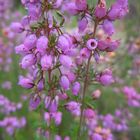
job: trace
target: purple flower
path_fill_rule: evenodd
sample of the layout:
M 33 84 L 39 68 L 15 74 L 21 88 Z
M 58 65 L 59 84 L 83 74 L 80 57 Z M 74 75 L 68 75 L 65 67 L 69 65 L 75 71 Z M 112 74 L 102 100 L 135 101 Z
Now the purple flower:
M 103 140 L 102 136 L 100 134 L 96 133 L 95 132 L 92 136 L 92 140 Z
M 63 10 L 67 12 L 67 13 L 71 15 L 75 15 L 79 13 L 78 8 L 76 6 L 75 2 L 68 2 L 63 6 Z
M 75 3 L 78 10 L 82 11 L 87 9 L 87 1 L 85 0 L 76 0 Z
M 30 102 L 29 105 L 31 110 L 35 110 L 39 105 L 41 101 L 41 100 L 40 96 L 36 95 L 32 95 L 30 98 Z
M 80 105 L 81 107 L 80 103 L 74 101 L 70 101 L 70 102 L 66 104 L 66 109 L 68 109 L 73 115 L 78 116 L 80 115 Z
M 54 140 L 62 140 L 61 136 L 57 135 L 56 135 Z
M 29 50 L 34 48 L 36 45 L 37 38 L 35 34 L 30 34 L 32 35 L 29 35 L 25 38 L 24 43 L 25 47 Z
M 72 44 L 72 40 L 71 40 L 70 36 L 69 36 L 65 34 L 60 36 L 59 35 L 58 42 L 58 46 L 57 44 L 58 48 L 59 48 L 63 51 L 65 52 L 66 51 L 70 48 Z
M 44 115 L 44 119 L 46 122 L 48 127 L 49 126 L 50 126 L 51 117 L 49 113 L 47 112 L 45 112 Z
M 126 0 L 121 1 L 123 0 L 117 0 L 111 7 L 111 8 L 108 14 L 108 18 L 111 20 L 119 19 L 125 16 L 128 12 L 128 1 Z
M 110 70 L 106 69 L 103 73 L 102 72 L 99 78 L 99 81 L 102 85 L 107 86 L 108 86 L 114 82 L 114 80 L 112 76 L 112 72 Z
M 54 4 L 53 3 L 53 8 L 60 8 L 62 4 L 63 0 L 56 0 Z
M 42 70 L 47 70 L 51 68 L 53 64 L 53 60 L 51 55 L 44 55 L 41 59 L 41 64 Z
M 92 51 L 92 50 L 96 49 L 96 48 L 98 44 L 98 43 L 95 39 L 91 39 L 87 41 L 87 48 Z
M 47 110 L 50 105 L 51 101 L 51 97 L 50 96 L 46 96 L 44 103 L 45 103 L 45 107 Z
M 53 99 L 50 103 L 49 107 L 49 111 L 52 112 L 57 112 L 58 104 L 58 103 L 57 99 Z
M 29 54 L 25 56 L 24 56 L 21 62 L 21 66 L 24 70 L 25 69 L 29 67 L 30 67 L 35 64 L 37 60 L 36 59 L 35 55 L 33 54 Z
M 106 10 L 106 4 L 105 0 L 101 0 L 103 1 L 99 1 L 101 2 L 96 6 L 95 11 L 94 13 L 96 17 L 100 19 L 104 17 L 105 16 L 107 11 Z
M 41 3 L 39 2 L 37 3 L 29 3 L 27 4 L 28 12 L 28 13 L 32 20 L 37 20 L 41 15 Z
M 38 51 L 42 54 L 44 54 L 45 53 L 47 48 L 48 48 L 48 38 L 45 36 L 41 36 L 37 41 L 37 42 L 36 46 Z
M 29 52 L 29 49 L 23 44 L 20 45 L 15 47 L 15 50 L 16 54 L 22 54 L 20 55 L 25 54 Z
M 44 79 L 42 79 L 38 82 L 37 87 L 40 92 L 41 91 L 44 89 Z
M 95 117 L 95 113 L 92 109 L 88 108 L 89 109 L 85 109 L 84 112 L 84 116 L 88 119 L 93 119 Z
M 24 88 L 31 89 L 29 88 L 33 88 L 34 84 L 32 80 L 30 78 L 26 78 L 26 77 L 21 76 L 20 75 L 18 84 Z
M 66 55 L 60 55 L 60 56 L 59 60 L 62 65 L 67 68 L 71 68 L 73 65 L 73 63 L 71 57 L 70 57 Z
M 53 114 L 53 118 L 55 122 L 56 125 L 60 125 L 62 120 L 62 113 L 61 112 L 57 112 Z
M 86 17 L 82 18 L 81 20 L 79 20 L 78 24 L 79 32 L 83 32 L 86 28 L 88 24 L 88 21 Z
M 69 80 L 66 76 L 62 76 L 60 80 L 60 83 L 61 87 L 65 90 L 69 90 L 70 85 L 70 81 Z
M 20 33 L 24 31 L 24 28 L 21 23 L 17 22 L 13 22 L 10 27 L 11 29 L 12 30 L 14 31 L 12 32 Z
M 82 50 L 81 48 L 80 55 L 82 58 L 89 58 L 90 54 L 90 50 L 86 48 L 83 48 Z
M 103 27 L 104 32 L 108 34 L 110 37 L 115 31 L 115 30 L 112 22 L 108 20 L 104 20 Z
M 80 90 L 80 86 L 81 87 L 79 82 L 75 82 L 73 85 L 72 90 L 73 95 L 77 96 Z

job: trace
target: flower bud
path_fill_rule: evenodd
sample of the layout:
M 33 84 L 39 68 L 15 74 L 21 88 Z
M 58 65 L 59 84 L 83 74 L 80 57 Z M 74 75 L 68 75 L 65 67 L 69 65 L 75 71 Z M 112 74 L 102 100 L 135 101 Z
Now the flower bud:
M 66 76 L 62 76 L 60 80 L 60 84 L 63 89 L 65 90 L 69 90 L 70 84 L 69 80 Z
M 79 20 L 78 24 L 79 32 L 83 32 L 86 28 L 88 24 L 88 21 L 85 17 L 83 18 L 80 20 Z
M 112 76 L 112 72 L 111 71 L 107 69 L 108 70 L 106 70 L 100 75 L 99 80 L 100 83 L 105 86 L 108 86 L 114 82 L 114 80 Z
M 35 34 L 30 34 L 32 35 L 29 35 L 25 38 L 24 43 L 25 47 L 29 49 L 27 50 L 33 49 L 36 45 L 37 38 Z
M 99 90 L 95 90 L 92 94 L 93 99 L 98 99 L 101 95 L 101 91 Z
M 41 59 L 41 64 L 42 70 L 47 70 L 51 68 L 53 64 L 52 65 L 53 61 L 52 63 L 53 60 L 51 55 L 44 55 Z
M 42 54 L 44 54 L 45 53 L 48 46 L 48 38 L 44 36 L 41 36 L 37 41 L 37 42 L 36 46 L 38 51 Z
M 20 45 L 15 47 L 15 50 L 16 54 L 22 54 L 20 55 L 25 54 L 28 52 L 28 48 L 26 48 L 24 44 L 22 44 Z
M 115 30 L 112 22 L 108 20 L 104 20 L 103 27 L 104 32 L 108 34 L 110 37 L 115 31 Z
M 30 67 L 36 63 L 36 59 L 35 55 L 31 54 L 27 54 L 29 55 L 24 56 L 21 62 L 21 66 L 23 69 L 27 69 L 26 68 Z
M 60 56 L 59 60 L 62 65 L 67 68 L 71 68 L 73 64 L 71 57 L 70 57 L 66 55 L 60 55 Z
M 95 117 L 95 113 L 92 109 L 88 108 L 89 109 L 85 109 L 84 112 L 84 116 L 88 119 L 93 119 Z
M 78 10 L 82 11 L 87 9 L 87 4 L 86 0 L 76 0 L 75 3 Z
M 62 113 L 60 112 L 56 112 L 56 114 L 55 112 L 53 117 L 55 121 L 56 126 L 57 125 L 60 125 L 62 120 Z
M 44 103 L 45 103 L 45 107 L 47 110 L 50 105 L 51 101 L 51 97 L 50 96 L 46 96 Z
M 66 36 L 65 34 L 60 36 L 59 35 L 58 44 L 57 43 L 58 48 L 59 48 L 63 51 L 65 52 L 66 51 L 71 47 L 71 40 L 69 36 Z
M 39 105 L 41 101 L 41 98 L 37 95 L 33 95 L 35 96 L 31 96 L 29 106 L 30 104 L 30 109 L 33 110 L 35 110 Z
M 95 12 L 94 13 L 96 17 L 100 19 L 104 17 L 106 14 L 106 4 L 105 0 L 101 0 L 97 6 L 96 5 Z
M 10 27 L 13 32 L 20 33 L 24 31 L 24 28 L 21 23 L 15 22 L 13 22 L 10 26 Z
M 47 125 L 47 126 L 51 126 L 50 125 L 51 118 L 49 113 L 47 112 L 45 112 L 44 115 L 44 120 L 46 121 Z
M 75 82 L 73 85 L 72 90 L 73 95 L 77 96 L 80 90 L 80 83 L 79 82 Z
M 80 52 L 80 56 L 83 58 L 89 58 L 90 54 L 90 53 L 89 49 L 85 48 L 82 48 Z
M 20 75 L 18 85 L 22 86 L 24 88 L 28 89 L 33 88 L 34 84 L 32 80 L 28 78 L 21 76 Z
M 41 79 L 38 83 L 37 85 L 38 91 L 42 91 L 44 88 L 44 79 Z

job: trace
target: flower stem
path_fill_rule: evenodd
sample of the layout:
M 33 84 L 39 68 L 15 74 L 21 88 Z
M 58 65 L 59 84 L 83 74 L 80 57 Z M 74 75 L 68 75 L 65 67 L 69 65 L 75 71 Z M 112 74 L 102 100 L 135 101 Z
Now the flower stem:
M 90 62 L 92 57 L 92 53 L 91 51 L 90 58 L 89 56 L 86 68 L 86 73 L 84 81 L 84 84 L 82 97 L 81 104 L 82 104 L 81 108 L 80 119 L 78 131 L 77 136 L 77 140 L 80 140 L 81 136 L 81 132 L 83 120 L 83 115 L 85 103 L 85 96 L 87 91 L 88 83 L 88 78 L 89 74 Z M 93 39 L 95 37 L 96 31 L 98 25 L 98 21 L 95 21 L 95 23 L 93 33 Z

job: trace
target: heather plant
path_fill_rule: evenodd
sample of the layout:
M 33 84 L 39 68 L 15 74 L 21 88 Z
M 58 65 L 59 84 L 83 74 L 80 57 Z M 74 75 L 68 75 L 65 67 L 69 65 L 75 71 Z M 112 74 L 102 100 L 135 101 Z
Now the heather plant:
M 120 43 L 119 39 L 114 40 L 113 37 L 115 30 L 113 23 L 117 20 L 122 19 L 128 12 L 128 0 L 117 0 L 108 8 L 105 0 L 98 0 L 96 5 L 89 6 L 88 2 L 85 0 L 66 1 L 60 0 L 21 0 L 22 4 L 27 10 L 27 15 L 22 18 L 21 22 L 13 22 L 10 27 L 15 32 L 21 34 L 23 31 L 26 35 L 22 43 L 14 48 L 16 53 L 21 55 L 20 67 L 27 72 L 25 76 L 21 75 L 19 77 L 19 85 L 26 89 L 30 89 L 29 92 L 31 92 L 29 104 L 31 110 L 41 110 L 41 115 L 45 122 L 45 128 L 43 124 L 38 130 L 38 133 L 45 136 L 48 139 L 62 139 L 63 136 L 65 140 L 70 139 L 87 139 L 88 136 L 90 140 L 100 139 L 109 140 L 113 139 L 113 135 L 110 128 L 103 125 L 99 128 L 95 121 L 98 114 L 92 103 L 99 98 L 101 92 L 97 91 L 93 94 L 89 94 L 88 91 L 90 87 L 96 84 L 100 84 L 103 86 L 108 86 L 115 81 L 112 72 L 111 67 L 103 69 L 99 71 L 97 68 L 100 61 L 100 54 L 104 53 L 113 52 L 119 47 Z M 71 113 L 71 119 L 75 124 L 73 137 L 72 135 L 68 136 L 61 132 L 61 126 L 66 114 L 66 110 Z M 69 32 L 66 25 L 73 17 L 77 19 L 77 28 Z M 102 38 L 96 33 L 99 29 L 103 30 L 105 34 Z M 125 125 L 124 120 L 123 125 L 125 130 Z

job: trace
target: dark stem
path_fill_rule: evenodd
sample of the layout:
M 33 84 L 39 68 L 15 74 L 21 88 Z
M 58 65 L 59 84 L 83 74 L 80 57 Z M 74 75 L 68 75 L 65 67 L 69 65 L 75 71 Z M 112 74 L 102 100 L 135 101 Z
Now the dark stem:
M 82 104 L 81 108 L 80 119 L 78 131 L 77 136 L 77 140 L 80 140 L 81 136 L 81 132 L 83 120 L 83 115 L 85 103 L 85 96 L 87 91 L 88 85 L 88 77 L 89 73 L 90 63 L 92 56 L 92 52 L 90 56 L 88 59 L 87 65 L 86 68 L 86 73 L 85 77 L 83 90 L 81 104 Z M 98 21 L 96 19 L 93 32 L 93 36 L 92 36 L 94 39 L 96 32 L 96 30 L 98 25 Z

